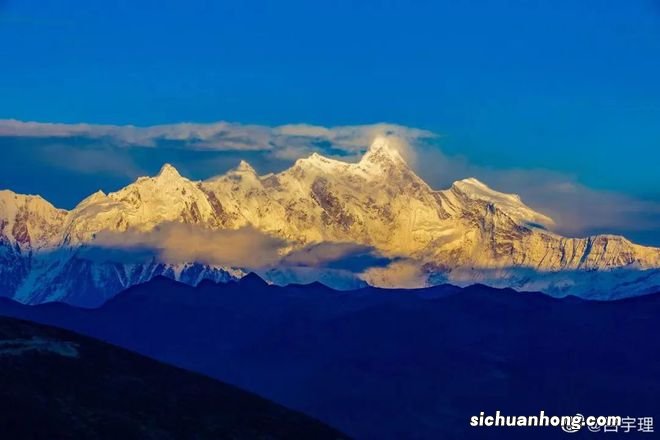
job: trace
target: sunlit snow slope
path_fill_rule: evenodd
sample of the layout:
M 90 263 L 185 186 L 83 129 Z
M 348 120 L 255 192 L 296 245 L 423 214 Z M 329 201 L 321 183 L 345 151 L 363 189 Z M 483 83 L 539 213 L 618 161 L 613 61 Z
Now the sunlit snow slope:
M 224 281 L 239 277 L 248 270 L 257 270 L 269 280 L 280 283 L 319 280 L 340 287 L 355 287 L 364 282 L 382 286 L 418 287 L 444 282 L 463 285 L 478 282 L 492 285 L 544 291 L 557 297 L 569 294 L 603 299 L 644 294 L 660 285 L 660 249 L 636 245 L 620 236 L 604 235 L 582 238 L 566 238 L 552 232 L 553 220 L 525 205 L 519 196 L 497 192 L 472 177 L 456 182 L 448 190 L 434 190 L 412 171 L 400 153 L 398 139 L 379 136 L 358 163 L 348 163 L 313 154 L 283 172 L 261 176 L 245 161 L 226 174 L 200 182 L 190 181 L 166 163 L 156 177 L 143 177 L 115 193 L 98 192 L 85 199 L 71 211 L 59 210 L 40 197 L 0 191 L 0 293 L 30 304 L 57 300 L 95 306 L 122 289 L 161 274 L 195 285 L 203 278 Z M 323 243 L 349 243 L 366 247 L 392 262 L 354 272 L 324 268 L 280 266 L 277 261 L 255 258 L 255 263 L 226 261 L 182 260 L 181 252 L 171 252 L 172 241 L 166 233 L 163 242 L 132 240 L 169 224 L 186 225 L 208 232 L 248 229 L 278 240 L 278 257 Z M 107 247 L 107 236 L 121 243 L 120 249 Z

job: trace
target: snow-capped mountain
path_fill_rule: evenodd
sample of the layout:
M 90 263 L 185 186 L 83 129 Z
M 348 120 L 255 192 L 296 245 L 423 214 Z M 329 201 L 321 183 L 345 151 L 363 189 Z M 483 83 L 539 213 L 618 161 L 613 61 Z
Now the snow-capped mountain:
M 33 304 L 52 301 L 62 301 L 84 306 L 99 305 L 116 293 L 130 286 L 147 281 L 160 274 L 193 285 L 205 278 L 220 282 L 235 279 L 243 275 L 242 271 L 217 267 L 195 262 L 163 262 L 151 255 L 137 256 L 129 262 L 122 261 L 91 251 L 89 246 L 95 231 L 109 230 L 109 225 L 117 226 L 113 212 L 114 204 L 101 193 L 97 193 L 87 198 L 71 211 L 57 209 L 39 196 L 20 195 L 9 191 L 0 191 L 0 296 L 9 296 L 22 302 Z M 82 224 L 89 230 L 77 229 Z
M 165 165 L 156 177 L 143 177 L 115 193 L 96 192 L 70 211 L 57 209 L 41 198 L 0 191 L 0 287 L 5 295 L 30 303 L 58 300 L 95 305 L 123 288 L 162 273 L 193 284 L 203 278 L 226 280 L 243 275 L 243 267 L 184 261 L 161 261 L 151 254 L 130 263 L 114 261 L 102 255 L 89 256 L 89 250 L 97 244 L 99 234 L 148 233 L 166 224 L 185 224 L 211 231 L 250 229 L 281 240 L 280 256 L 321 243 L 350 243 L 371 248 L 392 261 L 389 265 L 369 268 L 347 281 L 345 272 L 335 274 L 339 285 L 352 287 L 365 281 L 382 286 L 418 287 L 441 282 L 468 284 L 475 282 L 526 289 L 542 290 L 555 295 L 575 294 L 586 297 L 607 298 L 643 294 L 660 284 L 660 249 L 635 245 L 621 236 L 603 235 L 585 238 L 567 238 L 551 232 L 553 220 L 525 205 L 518 196 L 498 192 L 473 178 L 457 181 L 447 190 L 432 190 L 406 163 L 398 147 L 398 141 L 390 137 L 378 137 L 358 163 L 348 163 L 313 154 L 280 173 L 261 176 L 246 162 L 221 176 L 197 183 L 181 176 L 171 165 Z M 320 279 L 332 285 L 332 271 L 307 267 L 282 269 L 272 264 L 260 272 L 275 282 L 298 281 L 296 273 L 304 273 L 303 280 Z

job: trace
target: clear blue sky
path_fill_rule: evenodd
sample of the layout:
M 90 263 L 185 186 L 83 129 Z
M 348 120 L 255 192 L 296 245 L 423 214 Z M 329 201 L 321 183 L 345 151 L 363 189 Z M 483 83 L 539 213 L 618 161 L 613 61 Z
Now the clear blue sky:
M 75 0 L 0 0 L 0 117 L 47 122 L 80 122 L 145 125 L 185 121 L 206 122 L 221 120 L 271 125 L 299 122 L 329 126 L 386 121 L 442 133 L 441 145 L 446 154 L 461 154 L 478 166 L 552 170 L 576 177 L 579 182 L 596 190 L 613 190 L 653 201 L 660 200 L 660 13 L 660 0 L 601 0 L 341 1 L 212 1 L 130 0 L 102 2 Z M 11 170 L 3 169 L 5 176 L 0 186 L 12 186 Z

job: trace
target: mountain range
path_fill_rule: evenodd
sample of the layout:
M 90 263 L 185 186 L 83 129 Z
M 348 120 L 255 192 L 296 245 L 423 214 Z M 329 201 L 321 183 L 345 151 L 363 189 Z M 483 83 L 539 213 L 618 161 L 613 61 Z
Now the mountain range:
M 419 177 L 406 162 L 396 138 L 385 136 L 376 138 L 364 156 L 355 164 L 313 154 L 280 173 L 260 176 L 246 161 L 227 173 L 204 181 L 190 181 L 167 163 L 155 177 L 143 177 L 114 193 L 95 192 L 70 210 L 58 209 L 41 197 L 0 191 L 0 294 L 28 304 L 59 301 L 86 306 L 98 306 L 124 288 L 162 275 L 194 285 L 202 280 L 225 281 L 236 279 L 253 270 L 270 282 L 281 284 L 319 281 L 337 288 L 352 289 L 368 284 L 385 287 L 420 287 L 444 283 L 467 285 L 477 282 L 499 287 L 541 291 L 554 296 L 574 295 L 586 298 L 612 299 L 654 292 L 660 284 L 660 249 L 637 245 L 620 236 L 606 235 L 570 239 L 552 232 L 553 220 L 525 205 L 519 196 L 495 191 L 473 177 L 456 182 L 447 190 L 434 190 Z
M 408 290 L 367 287 L 353 291 L 335 291 L 322 284 L 271 286 L 252 273 L 237 281 L 218 283 L 206 280 L 194 287 L 161 276 L 123 291 L 97 309 L 87 309 L 60 303 L 26 305 L 0 297 L 0 314 L 70 329 L 164 362 L 229 383 L 325 422 L 355 439 L 562 439 L 568 435 L 559 428 L 470 428 L 470 417 L 499 410 L 505 415 L 533 415 L 542 410 L 551 415 L 614 415 L 659 418 L 658 395 L 660 391 L 660 339 L 653 337 L 659 329 L 660 293 L 612 301 L 583 300 L 574 297 L 553 298 L 543 294 L 475 285 L 464 288 L 448 285 Z M 584 429 L 571 437 L 592 438 L 596 434 Z M 97 374 L 91 365 L 85 376 Z

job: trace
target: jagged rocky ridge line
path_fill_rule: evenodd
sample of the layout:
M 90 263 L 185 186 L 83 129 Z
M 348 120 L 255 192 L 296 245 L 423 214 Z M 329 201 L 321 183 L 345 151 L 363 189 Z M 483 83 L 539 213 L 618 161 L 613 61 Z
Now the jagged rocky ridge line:
M 165 164 L 156 177 L 142 177 L 115 193 L 95 192 L 70 211 L 58 209 L 39 196 L 18 195 L 10 191 L 0 191 L 0 293 L 26 303 L 64 301 L 82 305 L 97 305 L 126 287 L 162 274 L 193 285 L 203 279 L 226 281 L 244 275 L 244 268 L 204 264 L 194 261 L 162 261 L 152 256 L 125 263 L 106 258 L 91 258 L 83 251 L 95 245 L 99 233 L 147 232 L 167 223 L 186 224 L 214 231 L 235 230 L 248 227 L 287 242 L 282 253 L 320 243 L 352 243 L 373 248 L 393 261 L 388 267 L 375 267 L 357 275 L 273 267 L 261 274 L 275 282 L 321 279 L 326 283 L 354 287 L 365 281 L 374 285 L 415 287 L 444 282 L 463 285 L 476 282 L 529 290 L 542 290 L 557 296 L 569 294 L 602 299 L 644 294 L 660 285 L 660 249 L 637 245 L 620 236 L 602 235 L 585 238 L 567 238 L 551 232 L 553 220 L 525 205 L 518 196 L 498 192 L 473 178 L 457 181 L 448 190 L 432 190 L 405 162 L 394 138 L 378 137 L 358 163 L 348 163 L 313 154 L 280 173 L 260 176 L 246 161 L 222 176 L 196 182 L 181 176 L 173 166 Z

